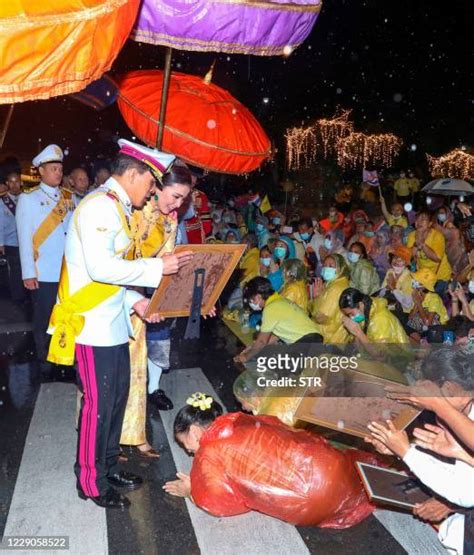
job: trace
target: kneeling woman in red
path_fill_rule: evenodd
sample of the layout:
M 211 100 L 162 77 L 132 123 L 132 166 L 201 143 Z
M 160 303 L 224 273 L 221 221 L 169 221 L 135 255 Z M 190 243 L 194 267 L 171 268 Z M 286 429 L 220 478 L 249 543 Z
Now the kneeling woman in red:
M 194 394 L 176 416 L 174 427 L 175 438 L 187 451 L 195 454 L 190 476 L 178 474 L 179 480 L 166 483 L 163 489 L 173 495 L 191 497 L 196 505 L 215 516 L 231 516 L 255 510 L 296 525 L 314 525 L 331 528 L 347 528 L 360 522 L 374 510 L 368 501 L 354 467 L 355 460 L 376 463 L 375 456 L 356 450 L 340 451 L 332 447 L 324 438 L 304 430 L 294 430 L 273 416 L 254 416 L 241 413 L 222 414 L 222 407 L 210 397 L 202 394 Z

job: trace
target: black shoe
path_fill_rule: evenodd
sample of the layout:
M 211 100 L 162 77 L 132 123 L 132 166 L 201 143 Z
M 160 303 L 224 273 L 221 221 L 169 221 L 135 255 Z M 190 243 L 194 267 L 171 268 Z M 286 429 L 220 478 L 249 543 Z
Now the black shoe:
M 78 490 L 78 495 L 80 499 L 86 500 L 90 499 L 96 504 L 101 507 L 109 509 L 115 509 L 113 508 L 121 509 L 128 508 L 131 504 L 129 500 L 125 497 L 112 488 L 109 488 L 105 493 L 97 497 L 88 497 L 84 494 L 82 490 Z
M 168 398 L 163 390 L 159 389 L 153 392 L 153 393 L 148 395 L 149 402 L 155 406 L 158 410 L 165 411 L 173 409 L 173 405 L 172 401 Z
M 122 471 L 108 476 L 108 480 L 111 485 L 118 488 L 125 488 L 131 490 L 137 489 L 141 486 L 143 482 L 142 478 L 134 474 L 124 471 Z

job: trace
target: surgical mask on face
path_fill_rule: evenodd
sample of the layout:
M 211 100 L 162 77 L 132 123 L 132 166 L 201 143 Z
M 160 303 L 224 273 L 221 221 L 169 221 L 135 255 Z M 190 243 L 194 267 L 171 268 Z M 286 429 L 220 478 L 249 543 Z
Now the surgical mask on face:
M 231 223 L 233 220 L 232 216 L 230 215 L 225 215 L 223 218 L 224 223 Z
M 273 252 L 274 252 L 275 257 L 279 259 L 284 259 L 286 254 L 286 249 L 283 247 L 275 247 Z
M 327 237 L 324 241 L 324 246 L 327 250 L 331 250 L 333 245 L 331 239 L 327 239 Z
M 306 232 L 302 232 L 304 233 L 300 233 L 300 236 L 303 241 L 307 241 L 310 237 L 310 233 Z
M 271 258 L 267 257 L 263 258 L 260 258 L 260 261 L 263 266 L 268 267 L 269 267 L 271 262 Z
M 361 323 L 365 321 L 365 317 L 363 314 L 359 313 L 358 314 L 351 316 L 351 318 L 354 322 L 359 323 Z
M 273 219 L 272 217 L 272 223 L 275 225 L 279 225 L 281 221 L 282 220 L 278 217 L 274 217 Z
M 365 236 L 370 238 L 373 237 L 374 237 L 375 233 L 372 231 L 365 231 L 364 234 Z
M 265 228 L 266 227 L 262 224 L 258 223 L 256 226 L 256 231 L 259 233 L 263 232 Z
M 323 280 L 328 282 L 334 280 L 336 277 L 336 269 L 331 267 L 323 267 L 321 271 L 321 275 Z
M 470 280 L 468 284 L 468 289 L 469 293 L 474 294 L 474 280 Z
M 228 204 L 230 207 L 234 207 L 235 206 L 235 202 L 233 200 L 229 200 L 228 203 Z
M 261 311 L 262 309 L 259 304 L 253 303 L 255 302 L 250 301 L 249 303 L 249 307 L 254 311 Z
M 406 266 L 393 265 L 392 268 L 394 272 L 396 275 L 400 275 L 403 271 L 405 267 Z
M 352 263 L 356 263 L 360 258 L 360 254 L 358 253 L 353 252 L 349 252 L 347 256 L 348 260 Z
M 447 215 L 445 213 L 442 213 L 438 214 L 437 218 L 439 222 L 444 223 L 447 219 Z
M 417 280 L 413 279 L 412 282 L 412 287 L 415 289 L 421 289 L 422 287 L 422 286 Z

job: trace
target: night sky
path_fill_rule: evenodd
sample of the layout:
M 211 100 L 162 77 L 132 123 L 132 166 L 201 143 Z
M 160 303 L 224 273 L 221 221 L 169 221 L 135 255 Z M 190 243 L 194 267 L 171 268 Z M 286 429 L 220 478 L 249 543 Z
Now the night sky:
M 414 0 L 383 1 L 325 0 L 320 16 L 308 39 L 288 58 L 182 52 L 174 51 L 173 70 L 204 75 L 215 58 L 217 62 L 213 81 L 231 92 L 253 112 L 275 142 L 280 145 L 286 128 L 333 115 L 337 106 L 352 108 L 356 131 L 373 132 L 391 132 L 399 135 L 405 143 L 399 164 L 422 165 L 425 151 L 436 156 L 462 145 L 472 146 L 473 102 L 473 66 L 470 46 L 472 29 L 472 1 L 462 0 L 437 5 L 433 2 Z M 69 166 L 82 162 L 87 164 L 100 153 L 110 155 L 115 151 L 113 139 L 117 132 L 127 138 L 132 137 L 115 106 L 98 113 L 68 97 L 60 97 L 46 101 L 29 102 L 17 105 L 4 146 L 7 154 L 16 153 L 25 160 L 38 152 L 38 137 L 44 146 L 52 141 L 69 150 Z M 112 74 L 143 68 L 163 68 L 164 48 L 128 41 L 114 64 Z M 416 152 L 410 150 L 411 145 L 416 145 Z

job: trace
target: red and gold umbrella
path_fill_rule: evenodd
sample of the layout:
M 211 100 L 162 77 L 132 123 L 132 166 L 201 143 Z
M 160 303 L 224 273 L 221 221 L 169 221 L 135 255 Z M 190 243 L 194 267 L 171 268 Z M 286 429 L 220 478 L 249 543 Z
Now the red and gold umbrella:
M 270 155 L 270 140 L 252 113 L 228 92 L 206 79 L 196 76 L 173 72 L 171 74 L 162 149 L 175 155 L 192 164 L 211 171 L 236 174 L 243 174 L 258 168 Z M 158 115 L 161 102 L 163 70 L 144 70 L 131 72 L 118 80 L 119 90 L 118 106 L 127 124 L 136 136 L 151 147 L 155 145 L 158 132 Z
M 138 12 L 139 0 L 1 0 L 0 8 L 0 104 L 47 98 L 79 91 L 98 78 L 109 69 L 128 36 Z

